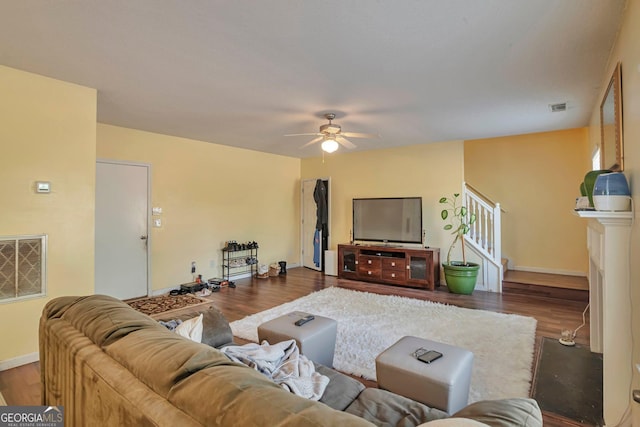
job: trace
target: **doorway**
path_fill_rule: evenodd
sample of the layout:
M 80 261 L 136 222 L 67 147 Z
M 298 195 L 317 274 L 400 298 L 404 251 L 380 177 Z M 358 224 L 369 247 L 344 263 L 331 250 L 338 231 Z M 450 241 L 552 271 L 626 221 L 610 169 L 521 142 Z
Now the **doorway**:
M 302 205 L 301 210 L 302 215 L 301 222 L 301 236 L 302 266 L 319 271 L 324 271 L 325 262 L 324 255 L 329 246 L 330 214 L 330 179 L 326 178 L 313 179 L 303 180 L 301 187 L 301 201 Z M 319 206 L 321 211 L 324 210 L 324 214 L 320 213 L 324 218 L 323 224 L 318 224 Z M 318 225 L 321 229 L 316 229 Z
M 100 160 L 96 165 L 95 245 L 95 293 L 109 295 L 122 300 L 149 295 L 149 256 L 148 235 L 150 165 Z

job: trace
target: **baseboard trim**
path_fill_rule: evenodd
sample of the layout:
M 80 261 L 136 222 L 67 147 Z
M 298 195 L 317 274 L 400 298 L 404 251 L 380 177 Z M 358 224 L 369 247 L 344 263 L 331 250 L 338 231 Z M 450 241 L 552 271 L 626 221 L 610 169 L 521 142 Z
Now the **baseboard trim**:
M 548 269 L 535 267 L 517 266 L 509 267 L 509 270 L 522 271 L 526 272 L 541 273 L 563 275 L 584 277 L 587 277 L 587 274 L 584 272 L 568 270 L 554 269 Z
M 148 296 L 158 296 L 166 294 L 168 294 L 171 290 L 175 289 L 179 289 L 179 286 L 174 286 L 166 288 L 157 290 L 152 290 L 150 295 Z
M 4 371 L 20 366 L 35 362 L 39 360 L 39 352 L 32 353 L 1 361 L 0 362 L 0 371 Z
M 168 294 L 171 290 L 179 288 L 179 284 L 178 286 L 174 286 L 156 290 L 152 290 L 150 295 L 148 296 L 157 296 L 161 295 Z M 237 280 L 241 279 L 250 278 L 251 277 L 251 273 L 247 273 L 232 277 L 231 280 Z M 300 267 L 300 263 L 292 263 L 294 264 L 289 264 L 287 265 L 287 269 L 293 268 Z

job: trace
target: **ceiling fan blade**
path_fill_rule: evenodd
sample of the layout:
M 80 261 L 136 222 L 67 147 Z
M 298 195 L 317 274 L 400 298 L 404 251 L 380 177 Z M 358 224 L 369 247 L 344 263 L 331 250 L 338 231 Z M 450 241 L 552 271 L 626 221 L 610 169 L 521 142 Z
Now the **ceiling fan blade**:
M 356 145 L 351 142 L 345 138 L 341 136 L 337 135 L 335 138 L 335 140 L 346 148 L 351 149 L 356 148 Z
M 375 134 L 362 133 L 354 132 L 341 132 L 341 135 L 349 137 L 360 138 L 379 138 L 380 136 L 381 135 Z
M 323 135 L 312 140 L 300 147 L 302 149 L 307 147 L 322 140 L 323 140 Z M 315 135 L 314 133 L 313 135 Z
M 319 133 L 315 132 L 317 133 L 309 133 L 291 134 L 286 134 L 283 136 L 311 136 L 324 135 Z

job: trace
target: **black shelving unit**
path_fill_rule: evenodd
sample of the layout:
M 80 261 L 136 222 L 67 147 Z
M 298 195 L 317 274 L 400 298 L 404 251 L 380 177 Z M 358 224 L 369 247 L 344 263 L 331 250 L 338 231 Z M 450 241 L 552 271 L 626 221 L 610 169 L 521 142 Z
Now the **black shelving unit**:
M 237 244 L 229 245 L 222 249 L 223 253 L 223 261 L 222 266 L 224 279 L 231 282 L 231 279 L 242 275 L 248 273 L 252 276 L 257 273 L 258 261 L 258 245 L 252 242 L 254 244 Z

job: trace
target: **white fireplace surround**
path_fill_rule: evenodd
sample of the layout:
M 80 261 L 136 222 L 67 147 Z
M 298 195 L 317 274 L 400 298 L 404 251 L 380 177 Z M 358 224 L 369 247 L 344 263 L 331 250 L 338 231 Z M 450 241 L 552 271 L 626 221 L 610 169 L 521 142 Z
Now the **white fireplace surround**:
M 589 255 L 589 267 L 590 337 L 591 351 L 603 353 L 603 404 L 605 425 L 613 425 L 621 419 L 627 407 L 630 398 L 629 394 L 631 378 L 632 356 L 630 288 L 630 266 L 629 262 L 630 240 L 633 212 L 575 211 L 578 216 L 588 219 L 587 234 L 587 247 Z

